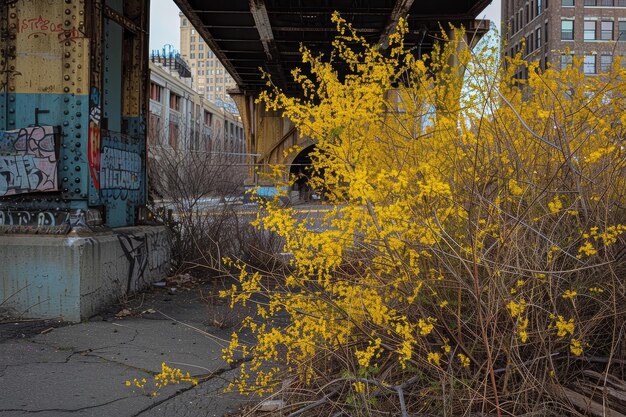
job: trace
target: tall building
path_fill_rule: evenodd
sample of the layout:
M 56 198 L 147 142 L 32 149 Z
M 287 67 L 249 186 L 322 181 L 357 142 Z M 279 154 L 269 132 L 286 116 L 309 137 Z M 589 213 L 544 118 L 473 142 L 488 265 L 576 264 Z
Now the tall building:
M 186 61 L 190 63 L 190 67 L 196 91 L 204 96 L 210 101 L 220 104 L 225 103 L 227 109 L 237 111 L 233 101 L 226 91 L 230 88 L 235 87 L 234 81 L 204 41 L 197 33 L 195 29 L 184 15 L 180 12 L 180 48 L 181 54 Z
M 502 17 L 505 48 L 504 53 L 509 56 L 513 56 L 523 47 L 522 40 L 527 39 L 521 55 L 527 60 L 539 62 L 543 70 L 549 62 L 556 69 L 572 64 L 574 56 L 583 60 L 583 71 L 587 74 L 592 75 L 604 72 L 611 67 L 615 55 L 626 56 L 626 0 L 502 0 Z M 525 68 L 517 75 L 526 79 Z

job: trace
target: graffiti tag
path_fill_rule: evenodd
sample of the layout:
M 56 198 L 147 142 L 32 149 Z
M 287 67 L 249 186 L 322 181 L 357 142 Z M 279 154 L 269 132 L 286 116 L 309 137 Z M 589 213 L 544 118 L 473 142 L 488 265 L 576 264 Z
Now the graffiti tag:
M 141 157 L 137 153 L 109 147 L 103 147 L 100 164 L 100 185 L 102 189 L 139 190 L 141 183 Z
M 86 37 L 83 33 L 75 27 L 67 29 L 64 26 L 62 22 L 54 22 L 41 16 L 21 19 L 18 23 L 17 28 L 17 33 L 28 33 L 28 38 L 32 37 L 45 36 L 49 34 L 57 34 L 59 42 L 66 41 L 74 41 L 79 38 Z
M 10 131 L 0 132 L 0 197 L 10 195 L 25 193 L 53 191 L 58 191 L 58 187 L 56 171 L 58 162 L 56 156 L 54 130 L 52 126 L 37 126 Z
M 0 233 L 4 232 L 13 233 L 40 233 L 63 234 L 69 232 L 71 224 L 70 219 L 70 213 L 63 211 L 39 211 L 17 210 L 0 210 Z

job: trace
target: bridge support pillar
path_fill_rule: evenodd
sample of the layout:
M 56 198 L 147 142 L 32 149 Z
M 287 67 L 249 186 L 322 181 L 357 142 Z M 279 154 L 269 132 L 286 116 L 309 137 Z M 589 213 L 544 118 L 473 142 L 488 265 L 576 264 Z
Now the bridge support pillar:
M 267 109 L 264 104 L 256 102 L 256 96 L 245 94 L 236 89 L 228 91 L 237 106 L 243 122 L 246 139 L 249 169 L 247 182 L 247 186 L 258 186 L 269 189 L 275 186 L 276 179 L 272 175 L 272 166 L 282 167 L 283 176 L 280 180 L 287 180 L 289 173 L 289 163 L 296 156 L 289 154 L 289 150 L 296 145 L 309 146 L 310 142 L 301 137 L 291 121 L 286 118 L 278 111 Z
M 169 236 L 166 227 L 144 226 L 140 227 L 119 228 L 107 233 L 83 236 L 69 235 L 0 235 L 0 312 L 6 312 L 12 316 L 23 318 L 61 318 L 67 321 L 78 322 L 95 314 L 109 303 L 118 301 L 128 294 L 144 287 L 164 276 L 169 266 L 170 253 Z
M 123 250 L 124 228 L 142 225 L 147 198 L 145 124 L 147 112 L 149 86 L 148 69 L 148 38 L 149 0 L 14 0 L 0 2 L 0 46 L 3 68 L 0 84 L 0 308 L 11 306 L 20 314 L 43 317 L 60 316 L 75 321 L 90 314 L 105 302 L 139 286 L 131 274 L 149 255 L 142 249 Z M 166 237 L 161 227 L 143 227 L 137 233 L 136 242 L 149 242 L 152 236 L 158 236 L 161 247 Z M 146 283 L 153 275 L 142 275 Z

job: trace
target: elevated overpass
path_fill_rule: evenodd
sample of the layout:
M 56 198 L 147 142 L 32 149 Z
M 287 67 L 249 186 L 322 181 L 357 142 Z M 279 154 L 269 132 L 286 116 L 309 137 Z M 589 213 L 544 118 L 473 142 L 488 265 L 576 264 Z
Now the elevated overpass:
M 174 0 L 200 35 L 204 39 L 236 81 L 237 89 L 230 92 L 238 106 L 245 127 L 248 152 L 255 156 L 250 156 L 249 164 L 262 170 L 270 164 L 286 165 L 285 174 L 295 158 L 306 159 L 306 155 L 284 157 L 284 151 L 297 143 L 305 150 L 314 143 L 309 139 L 301 137 L 290 122 L 276 112 L 268 111 L 253 102 L 265 85 L 259 68 L 270 74 L 273 81 L 287 93 L 298 94 L 298 90 L 290 75 L 290 71 L 301 64 L 300 44 L 304 45 L 316 52 L 329 52 L 336 33 L 336 27 L 331 21 L 332 12 L 338 11 L 372 44 L 385 44 L 389 36 L 394 30 L 399 18 L 408 16 L 409 31 L 404 43 L 419 54 L 430 52 L 442 29 L 463 26 L 477 41 L 488 29 L 488 21 L 475 20 L 491 0 L 450 0 L 434 1 L 394 0 L 227 0 Z M 256 185 L 260 182 L 251 168 L 250 182 Z
M 148 72 L 149 0 L 1 0 L 0 5 L 0 307 L 15 310 L 20 317 L 63 317 L 74 322 L 90 316 L 105 304 L 150 283 L 168 270 L 169 244 L 167 229 L 152 223 L 146 215 L 147 191 L 146 164 L 146 124 L 150 88 Z M 410 31 L 406 42 L 418 51 L 427 52 L 441 27 L 462 25 L 480 34 L 487 28 L 474 18 L 487 4 L 489 0 L 445 0 L 438 2 L 418 2 L 411 0 L 310 0 L 175 0 L 237 81 L 238 89 L 233 94 L 245 123 L 249 153 L 259 155 L 250 159 L 250 167 L 278 164 L 292 167 L 307 162 L 306 153 L 286 159 L 282 151 L 294 144 L 312 146 L 310 139 L 300 137 L 288 120 L 253 103 L 263 85 L 258 67 L 263 67 L 286 92 L 296 92 L 287 75 L 300 61 L 298 49 L 301 42 L 317 52 L 328 51 L 335 32 L 329 15 L 336 9 L 372 42 L 384 43 L 400 17 L 409 14 Z M 251 174 L 250 183 L 260 182 Z

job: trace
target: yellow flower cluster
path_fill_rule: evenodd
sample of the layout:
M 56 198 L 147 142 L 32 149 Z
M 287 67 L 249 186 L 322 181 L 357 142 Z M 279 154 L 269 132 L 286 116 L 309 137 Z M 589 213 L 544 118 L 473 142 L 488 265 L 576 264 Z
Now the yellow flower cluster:
M 189 373 L 183 373 L 179 368 L 170 368 L 164 361 L 161 365 L 161 372 L 153 376 L 155 389 L 149 394 L 152 396 L 158 396 L 158 391 L 170 384 L 179 384 L 185 382 L 189 382 L 193 385 L 198 385 L 198 379 L 191 377 Z M 131 381 L 125 381 L 125 385 L 128 387 L 132 386 L 144 390 L 148 382 L 145 378 L 139 379 L 135 378 Z

